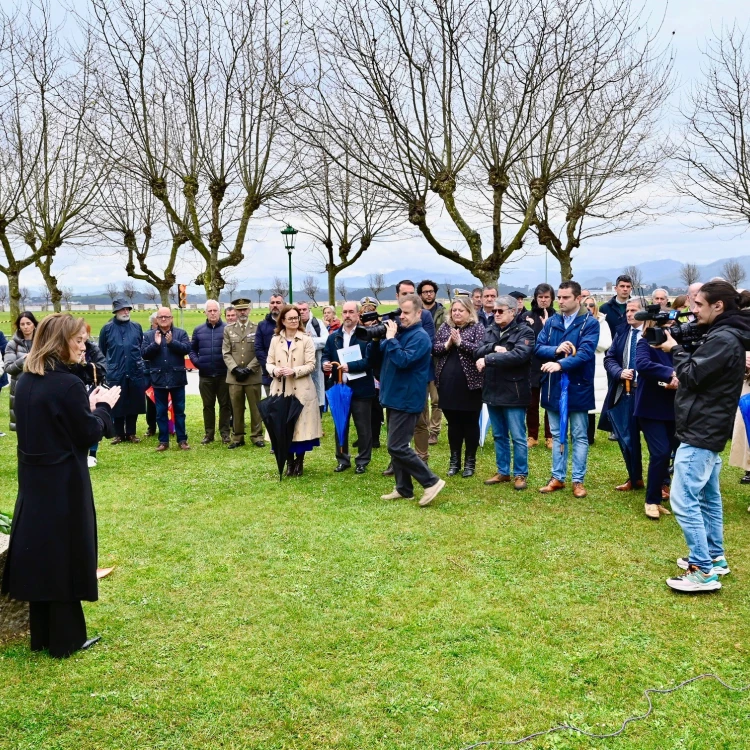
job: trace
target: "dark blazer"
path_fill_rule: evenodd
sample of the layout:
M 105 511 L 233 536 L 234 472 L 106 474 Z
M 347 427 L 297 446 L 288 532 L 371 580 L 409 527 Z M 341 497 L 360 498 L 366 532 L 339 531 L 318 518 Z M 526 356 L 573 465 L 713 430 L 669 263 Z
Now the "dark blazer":
M 364 372 L 366 376 L 347 381 L 347 385 L 352 389 L 352 397 L 360 399 L 376 397 L 375 382 L 372 369 L 369 364 L 367 357 L 368 342 L 364 339 L 357 337 L 356 330 L 350 341 L 351 346 L 358 345 L 360 349 L 361 359 L 349 363 L 349 372 L 353 374 Z M 321 364 L 328 362 L 339 362 L 338 351 L 344 347 L 344 331 L 342 326 L 330 334 L 322 351 Z M 326 376 L 328 381 L 338 382 L 338 368 L 333 368 L 332 374 Z
M 215 325 L 210 325 L 207 321 L 194 329 L 191 341 L 191 350 L 189 354 L 190 360 L 199 370 L 199 376 L 206 377 L 226 376 L 227 369 L 222 352 L 222 346 L 225 323 L 221 320 Z
M 625 311 L 621 311 L 615 294 L 610 300 L 602 305 L 599 310 L 604 316 L 612 335 L 613 340 L 620 327 L 627 324 L 626 315 Z
M 171 329 L 173 338 L 168 345 L 162 333 L 161 344 L 156 344 L 155 335 L 159 329 L 149 330 L 144 336 L 142 351 L 143 358 L 148 361 L 152 387 L 167 389 L 183 387 L 187 385 L 187 379 L 185 357 L 191 350 L 191 343 L 185 330 L 173 326 Z
M 669 383 L 674 372 L 674 367 L 671 354 L 651 347 L 646 339 L 642 338 L 637 344 L 636 355 L 636 368 L 638 372 L 638 385 L 635 395 L 635 416 L 645 418 L 662 421 L 675 421 L 674 403 L 676 391 L 658 385 L 659 381 Z
M 18 447 L 18 493 L 14 514 L 9 548 L 1 591 L 21 601 L 95 601 L 98 597 L 96 572 L 97 564 L 97 537 L 95 512 L 87 459 L 89 448 L 104 437 L 113 435 L 110 407 L 101 403 L 92 413 L 83 382 L 65 366 L 58 365 L 43 376 L 25 373 L 19 378 L 16 396 Z
M 494 323 L 486 330 L 482 345 L 475 351 L 475 358 L 485 358 L 483 402 L 493 406 L 504 407 L 527 407 L 530 402 L 530 380 L 529 376 L 535 343 L 535 336 L 530 327 L 519 323 L 517 319 L 502 329 Z M 494 351 L 496 346 L 504 346 L 509 351 L 500 353 Z
M 558 361 L 562 368 L 562 372 L 543 373 L 541 385 L 541 401 L 543 408 L 559 411 L 562 373 L 567 373 L 569 378 L 568 399 L 568 408 L 570 412 L 583 411 L 589 412 L 595 408 L 594 380 L 595 368 L 595 354 L 599 339 L 600 325 L 598 319 L 585 312 L 582 307 L 577 318 L 565 329 L 563 317 L 559 312 L 548 320 L 537 340 L 535 351 L 536 356 L 543 361 Z M 556 349 L 564 341 L 570 341 L 576 346 L 577 352 L 576 356 L 563 357 L 557 356 Z
M 268 353 L 272 339 L 275 334 L 276 321 L 269 312 L 264 319 L 258 323 L 255 335 L 255 355 L 260 365 L 262 376 L 262 383 L 265 385 L 270 385 L 272 379 L 268 374 L 266 369 Z
M 483 382 L 482 374 L 477 370 L 475 362 L 475 352 L 482 342 L 485 332 L 485 327 L 478 322 L 466 326 L 460 330 L 462 340 L 458 350 L 458 355 L 467 383 L 469 390 L 478 390 L 482 388 Z M 447 348 L 447 343 L 450 337 L 451 328 L 448 323 L 443 323 L 436 335 L 433 347 L 433 353 L 435 357 L 436 382 L 440 387 L 440 378 L 446 359 L 452 348 Z
M 619 402 L 626 390 L 625 382 L 621 378 L 621 374 L 624 368 L 624 351 L 632 327 L 627 325 L 619 328 L 610 347 L 605 354 L 603 363 L 608 376 L 609 383 L 607 396 L 601 414 L 605 414 L 608 409 L 613 407 Z M 631 369 L 637 369 L 637 353 L 636 361 L 629 364 Z

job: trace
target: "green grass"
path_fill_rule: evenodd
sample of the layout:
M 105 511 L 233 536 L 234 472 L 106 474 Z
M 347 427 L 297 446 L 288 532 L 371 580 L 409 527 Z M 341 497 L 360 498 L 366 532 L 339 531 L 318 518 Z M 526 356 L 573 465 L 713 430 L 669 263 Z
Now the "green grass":
M 100 602 L 85 605 L 89 631 L 104 636 L 98 647 L 61 663 L 31 652 L 23 641 L 0 646 L 0 747 L 16 749 L 177 748 L 341 749 L 457 749 L 483 739 L 513 739 L 567 720 L 597 731 L 614 729 L 627 716 L 644 711 L 643 688 L 668 686 L 708 670 L 735 684 L 750 682 L 749 502 L 736 469 L 724 468 L 727 549 L 732 572 L 720 593 L 700 598 L 675 595 L 664 584 L 686 547 L 674 518 L 653 522 L 643 516 L 643 493 L 618 494 L 611 487 L 624 479 L 616 446 L 599 437 L 591 455 L 587 502 L 576 502 L 568 491 L 544 497 L 534 490 L 547 479 L 551 455 L 543 447 L 531 450 L 531 490 L 522 493 L 481 484 L 494 470 L 490 446 L 480 455 L 478 478 L 452 478 L 433 508 L 419 509 L 414 502 L 382 502 L 378 496 L 393 487 L 380 473 L 388 458 L 381 448 L 366 475 L 334 474 L 332 425 L 326 418 L 326 438 L 307 463 L 304 479 L 278 481 L 269 451 L 252 448 L 228 452 L 219 444 L 201 447 L 200 401 L 190 396 L 188 422 L 193 451 L 155 454 L 155 442 L 101 448 L 99 466 L 92 472 L 99 523 L 100 564 L 118 567 L 100 586 Z M 675 695 L 655 698 L 655 714 L 616 740 L 596 741 L 559 733 L 524 746 L 540 748 L 636 748 L 646 750 L 744 748 L 750 735 L 750 694 L 729 693 L 715 684 L 698 683 Z M 10 508 L 15 491 L 15 437 L 0 438 L 1 508 Z M 430 463 L 443 474 L 448 461 L 444 433 Z M 7 395 L 0 416 L 7 424 Z

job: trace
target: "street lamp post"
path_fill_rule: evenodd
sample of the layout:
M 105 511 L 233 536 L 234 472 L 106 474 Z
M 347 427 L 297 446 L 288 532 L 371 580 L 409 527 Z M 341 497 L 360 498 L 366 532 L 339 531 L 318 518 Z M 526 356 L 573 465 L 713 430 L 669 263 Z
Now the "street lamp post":
M 281 230 L 281 233 L 284 238 L 285 248 L 288 252 L 289 272 L 288 270 L 289 286 L 289 303 L 293 304 L 292 259 L 292 253 L 295 246 L 296 236 L 298 231 L 288 224 L 285 229 Z

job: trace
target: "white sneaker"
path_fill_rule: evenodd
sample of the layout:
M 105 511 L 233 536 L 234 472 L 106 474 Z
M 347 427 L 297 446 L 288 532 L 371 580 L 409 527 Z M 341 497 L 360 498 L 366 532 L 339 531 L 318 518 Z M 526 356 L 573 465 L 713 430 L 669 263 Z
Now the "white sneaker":
M 671 589 L 687 593 L 709 592 L 721 589 L 722 585 L 718 579 L 718 575 L 714 573 L 705 574 L 699 569 L 691 566 L 686 573 L 681 576 L 667 579 L 666 583 Z
M 89 468 L 92 468 L 97 466 L 97 458 L 93 456 L 89 455 L 87 458 L 87 464 Z
M 0 431 L 0 437 L 5 437 L 6 435 L 6 433 Z
M 447 484 L 444 480 L 440 479 L 436 484 L 424 490 L 423 495 L 419 502 L 420 507 L 424 507 L 430 504 L 439 493 Z
M 724 556 L 719 556 L 712 561 L 713 563 L 712 574 L 722 576 L 730 573 L 730 569 Z M 689 562 L 687 557 L 677 558 L 677 565 L 683 570 L 689 570 Z

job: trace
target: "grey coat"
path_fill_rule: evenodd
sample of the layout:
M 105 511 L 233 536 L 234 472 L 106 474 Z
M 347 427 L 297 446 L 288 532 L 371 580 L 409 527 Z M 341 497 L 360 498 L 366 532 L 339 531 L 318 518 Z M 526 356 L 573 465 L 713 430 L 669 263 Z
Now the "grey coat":
M 23 373 L 25 357 L 29 354 L 34 339 L 28 340 L 24 339 L 20 333 L 16 332 L 11 339 L 6 348 L 4 359 L 5 371 L 10 378 L 10 402 L 9 413 L 10 419 L 10 429 L 16 432 L 15 399 L 15 394 L 18 377 Z

